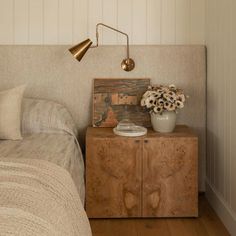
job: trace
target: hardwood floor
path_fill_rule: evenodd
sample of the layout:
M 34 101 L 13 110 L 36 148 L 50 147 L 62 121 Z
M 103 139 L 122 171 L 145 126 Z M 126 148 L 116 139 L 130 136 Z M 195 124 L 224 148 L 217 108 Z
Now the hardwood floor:
M 91 219 L 90 221 L 93 233 L 93 236 L 228 236 L 230 235 L 227 231 L 225 227 L 222 223 L 209 204 L 204 196 L 200 196 L 199 201 L 199 218 L 168 219 Z

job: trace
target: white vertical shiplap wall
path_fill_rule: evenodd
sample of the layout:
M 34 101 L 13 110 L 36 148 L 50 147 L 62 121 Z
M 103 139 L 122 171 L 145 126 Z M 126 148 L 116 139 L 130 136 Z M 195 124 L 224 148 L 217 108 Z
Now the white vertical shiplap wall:
M 234 90 L 236 87 L 236 69 L 235 65 L 236 59 L 236 28 L 235 24 L 236 20 L 236 0 L 207 0 L 206 9 L 206 41 L 208 53 L 208 79 L 207 88 L 208 100 L 207 105 L 208 109 L 207 114 L 207 147 L 208 151 L 207 156 L 207 196 L 210 202 L 229 230 L 232 235 L 236 235 L 236 122 L 236 111 L 235 107 L 236 101 L 236 94 Z
M 1 39 L 1 43 L 6 43 L 11 41 L 9 40 L 12 40 L 14 44 L 25 44 L 25 42 L 29 42 L 29 23 L 28 25 L 29 19 L 29 1 L 27 0 L 23 0 L 19 1 L 15 1 L 13 9 L 12 23 L 8 25 L 8 26 L 12 24 L 12 28 L 13 28 L 12 34 L 6 33 L 6 31 L 1 27 L 3 27 L 1 23 L 0 24 L 1 32 L 2 32 L 0 37 Z M 6 0 L 4 4 L 2 0 L 0 0 L 2 10 L 4 10 L 2 6 L 6 4 Z M 48 29 L 44 27 L 45 32 L 47 32 L 47 35 L 51 35 L 46 31 Z M 4 34 L 8 39 L 3 40 Z M 0 22 L 2 22 L 1 18 Z M 6 8 L 5 11 L 7 11 Z
M 0 0 L 0 44 L 72 44 L 88 37 L 95 41 L 95 27 L 96 23 L 101 22 L 108 24 L 128 33 L 130 36 L 132 44 L 205 44 L 205 0 Z M 125 38 L 113 32 L 101 28 L 101 35 L 100 39 L 102 44 L 121 44 L 125 43 Z
M 29 7 L 28 24 L 29 42 L 29 44 L 43 44 L 43 33 L 44 29 L 43 10 L 43 0 L 30 0 L 29 3 Z
M 103 10 L 103 16 L 101 21 L 105 22 L 107 25 L 116 26 L 118 25 L 117 16 L 118 5 L 118 1 L 116 0 L 103 0 L 103 7 L 102 12 Z M 112 44 L 110 45 L 117 44 L 117 39 L 118 41 L 117 35 L 116 33 L 107 29 L 104 29 L 103 34 L 103 43 L 107 45 Z
M 132 31 L 132 26 L 133 8 L 132 9 L 133 1 L 135 0 L 118 0 L 118 6 L 117 17 L 117 21 L 118 23 L 117 28 L 129 34 L 131 43 L 133 42 Z M 123 35 L 118 34 L 118 44 L 124 44 L 126 41 Z
M 146 34 L 147 44 L 160 44 L 161 42 L 161 9 L 162 5 L 161 4 L 161 0 L 148 0 L 147 3 L 147 25 Z

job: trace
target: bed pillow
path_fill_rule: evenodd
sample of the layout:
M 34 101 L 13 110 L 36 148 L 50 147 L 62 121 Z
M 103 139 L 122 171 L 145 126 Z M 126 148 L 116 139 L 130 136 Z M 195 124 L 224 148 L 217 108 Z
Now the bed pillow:
M 77 136 L 77 129 L 71 115 L 66 108 L 62 105 L 52 101 L 30 98 L 23 98 L 23 106 L 22 111 L 23 109 L 22 126 L 22 133 L 26 134 L 27 133 L 69 133 L 73 135 L 73 136 Z
M 4 139 L 17 140 L 22 139 L 21 132 L 21 112 L 22 100 L 25 88 L 25 85 L 23 85 L 18 87 L 0 92 L 0 139 Z

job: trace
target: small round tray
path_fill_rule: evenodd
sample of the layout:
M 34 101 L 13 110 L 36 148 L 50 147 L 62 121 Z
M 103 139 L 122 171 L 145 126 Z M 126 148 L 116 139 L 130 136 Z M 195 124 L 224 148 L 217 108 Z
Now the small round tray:
M 133 129 L 131 130 L 117 130 L 117 127 L 113 128 L 113 131 L 116 135 L 128 137 L 135 137 L 142 136 L 147 134 L 147 129 L 143 127 L 139 126 L 135 126 L 131 128 Z

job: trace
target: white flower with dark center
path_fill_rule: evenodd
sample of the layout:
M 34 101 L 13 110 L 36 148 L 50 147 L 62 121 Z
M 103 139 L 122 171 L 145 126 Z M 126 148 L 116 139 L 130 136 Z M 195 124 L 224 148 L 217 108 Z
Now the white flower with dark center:
M 173 84 L 172 84 L 168 86 L 170 87 L 168 88 L 175 90 L 176 90 L 176 86 Z
M 156 93 L 155 95 L 156 99 L 161 98 L 162 94 L 161 94 L 157 92 Z
M 169 94 L 168 93 L 164 93 L 163 96 L 164 99 L 168 100 L 169 98 Z
M 176 104 L 177 108 L 183 108 L 184 107 L 184 103 L 180 101 L 176 101 Z
M 152 91 L 148 91 L 150 90 L 147 91 L 144 93 L 143 98 L 145 98 L 151 95 Z
M 159 105 L 164 105 L 164 99 L 160 98 L 157 100 L 157 101 Z
M 186 99 L 184 94 L 179 94 L 181 95 L 178 95 L 177 99 L 182 102 L 185 102 Z
M 160 96 L 165 92 L 161 89 L 157 89 L 157 91 L 156 91 L 159 96 Z
M 168 111 L 172 111 L 176 110 L 176 105 L 174 104 L 170 104 L 168 110 Z
M 168 95 L 173 97 L 174 95 L 175 97 L 175 93 L 173 91 L 169 91 L 168 94 Z
M 146 101 L 146 107 L 148 108 L 150 108 L 156 105 L 154 105 L 155 98 L 153 96 L 149 96 L 146 100 L 145 103 Z
M 168 102 L 174 103 L 176 99 L 175 95 L 172 96 L 168 95 L 166 99 Z
M 150 98 L 150 96 L 157 97 L 158 93 L 157 95 L 156 91 L 151 91 L 149 95 Z
M 154 107 L 154 112 L 157 113 L 162 113 L 163 109 L 163 107 L 161 106 L 156 106 L 158 107 Z
M 147 99 L 143 98 L 141 100 L 141 106 L 145 106 L 146 104 L 146 100 Z
M 165 102 L 164 104 L 164 108 L 165 110 L 169 110 L 170 104 L 169 102 Z
M 168 87 L 163 87 L 161 88 L 163 92 L 164 93 L 168 93 L 170 91 Z

